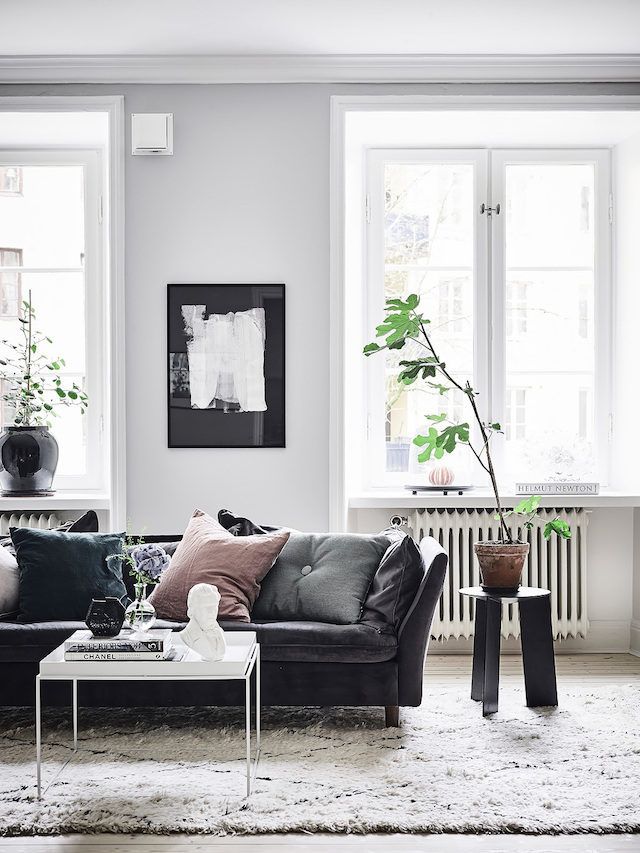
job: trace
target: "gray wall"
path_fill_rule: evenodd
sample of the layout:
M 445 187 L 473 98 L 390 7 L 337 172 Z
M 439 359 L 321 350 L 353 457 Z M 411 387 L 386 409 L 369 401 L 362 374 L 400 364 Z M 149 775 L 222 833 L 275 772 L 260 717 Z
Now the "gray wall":
M 174 157 L 126 157 L 127 481 L 127 513 L 133 530 L 179 532 L 195 506 L 215 513 L 222 505 L 265 522 L 278 522 L 305 529 L 325 530 L 328 523 L 329 283 L 329 96 L 340 93 L 545 93 L 640 92 L 638 86 L 381 86 L 267 85 L 147 86 L 2 86 L 0 94 L 124 94 L 126 113 L 156 111 L 175 113 Z M 283 281 L 287 287 L 287 449 L 209 450 L 168 449 L 166 435 L 166 332 L 165 299 L 167 282 L 204 282 Z

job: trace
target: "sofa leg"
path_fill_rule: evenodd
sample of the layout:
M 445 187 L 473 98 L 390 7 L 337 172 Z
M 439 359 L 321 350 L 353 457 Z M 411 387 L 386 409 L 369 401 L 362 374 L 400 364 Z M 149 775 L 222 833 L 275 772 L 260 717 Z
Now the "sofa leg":
M 395 706 L 385 706 L 385 727 L 399 727 L 399 706 Z

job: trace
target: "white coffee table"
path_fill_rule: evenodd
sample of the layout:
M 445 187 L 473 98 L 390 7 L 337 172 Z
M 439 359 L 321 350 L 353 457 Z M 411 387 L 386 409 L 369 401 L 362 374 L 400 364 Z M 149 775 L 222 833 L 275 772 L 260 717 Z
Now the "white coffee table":
M 73 753 L 78 753 L 78 705 L 77 686 L 80 681 L 209 681 L 245 680 L 246 797 L 250 796 L 256 776 L 260 753 L 260 649 L 253 631 L 224 632 L 227 646 L 224 658 L 219 661 L 205 661 L 194 651 L 185 647 L 176 637 L 173 644 L 187 650 L 181 660 L 167 661 L 65 661 L 63 644 L 58 647 L 40 662 L 39 673 L 36 677 L 36 734 L 37 798 L 42 799 L 41 767 L 41 681 L 72 681 L 73 736 Z M 256 676 L 255 714 L 256 750 L 252 767 L 251 752 L 251 676 L 254 669 Z M 73 757 L 63 765 L 47 787 L 52 784 Z

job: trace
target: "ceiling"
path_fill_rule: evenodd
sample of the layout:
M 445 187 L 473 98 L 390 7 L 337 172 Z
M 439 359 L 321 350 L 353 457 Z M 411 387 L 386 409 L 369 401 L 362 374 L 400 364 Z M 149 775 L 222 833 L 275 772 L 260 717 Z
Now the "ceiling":
M 471 54 L 640 54 L 640 0 L 423 0 L 90 0 L 1 0 L 0 53 L 1 57 L 57 55 L 206 55 Z

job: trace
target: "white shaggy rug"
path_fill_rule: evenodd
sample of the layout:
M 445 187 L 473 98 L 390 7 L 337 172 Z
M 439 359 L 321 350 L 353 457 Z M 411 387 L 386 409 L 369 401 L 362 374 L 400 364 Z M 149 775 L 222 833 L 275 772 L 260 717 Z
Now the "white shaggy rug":
M 511 832 L 540 833 L 629 832 L 640 831 L 640 688 L 634 686 L 562 691 L 559 709 L 526 709 L 522 691 L 507 687 L 501 690 L 499 714 L 483 720 L 480 706 L 469 699 L 464 686 L 429 692 L 421 709 L 403 709 L 401 729 L 384 729 L 381 710 L 313 710 L 271 709 L 264 714 L 263 751 L 254 795 L 244 800 L 244 747 L 241 711 L 216 709 L 137 710 L 128 712 L 107 710 L 80 710 L 80 751 L 40 802 L 35 801 L 34 721 L 21 710 L 0 711 L 0 834 L 13 835 L 119 832 L 155 833 L 376 832 Z M 48 711 L 44 721 L 44 782 L 69 757 L 70 713 Z

